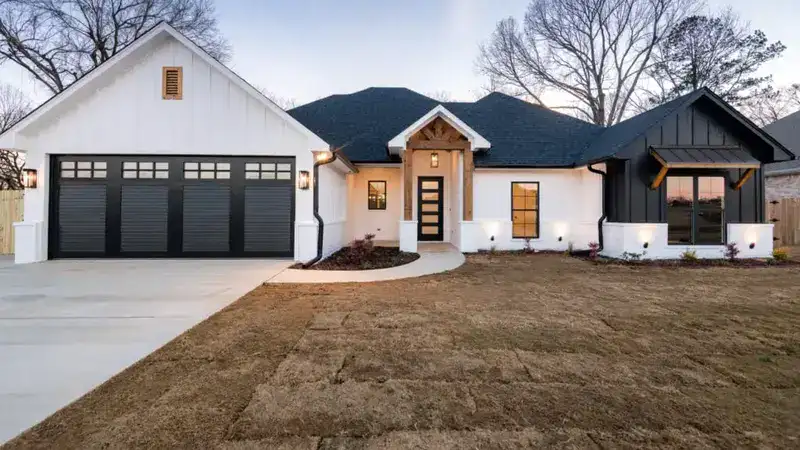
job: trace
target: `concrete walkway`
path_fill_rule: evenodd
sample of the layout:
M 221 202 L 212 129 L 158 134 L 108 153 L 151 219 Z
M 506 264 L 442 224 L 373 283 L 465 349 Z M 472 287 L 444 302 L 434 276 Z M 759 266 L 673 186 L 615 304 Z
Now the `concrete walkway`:
M 405 265 L 391 268 L 359 271 L 333 271 L 286 269 L 268 281 L 270 283 L 333 283 L 356 282 L 373 282 L 416 277 L 448 271 L 461 266 L 465 261 L 464 255 L 450 244 L 419 244 L 420 258 L 413 262 Z
M 0 444 L 38 422 L 232 302 L 291 264 L 291 260 L 100 260 L 63 260 L 19 266 L 4 264 L 7 260 L 0 260 Z

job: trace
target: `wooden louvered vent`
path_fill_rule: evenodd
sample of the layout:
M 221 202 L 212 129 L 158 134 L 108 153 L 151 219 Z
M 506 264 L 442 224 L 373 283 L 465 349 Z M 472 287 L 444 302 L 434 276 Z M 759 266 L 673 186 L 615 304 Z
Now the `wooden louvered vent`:
M 182 67 L 163 67 L 162 74 L 162 95 L 163 99 L 172 100 L 182 100 L 183 86 Z

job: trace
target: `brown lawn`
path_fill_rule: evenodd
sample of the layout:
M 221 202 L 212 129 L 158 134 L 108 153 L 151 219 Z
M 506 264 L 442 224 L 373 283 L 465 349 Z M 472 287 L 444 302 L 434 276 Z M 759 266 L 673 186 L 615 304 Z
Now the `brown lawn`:
M 78 448 L 179 447 L 237 449 L 262 448 L 309 449 L 372 448 L 684 447 L 799 447 L 800 428 L 800 267 L 689 269 L 605 266 L 553 255 L 475 255 L 463 267 L 451 273 L 403 281 L 358 285 L 264 285 L 8 444 L 8 448 Z

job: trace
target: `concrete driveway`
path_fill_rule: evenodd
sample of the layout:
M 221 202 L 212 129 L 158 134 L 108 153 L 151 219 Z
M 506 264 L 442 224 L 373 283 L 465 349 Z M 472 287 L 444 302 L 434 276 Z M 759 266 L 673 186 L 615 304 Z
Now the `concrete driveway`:
M 128 260 L 72 261 L 63 260 L 22 266 L 0 264 L 0 406 L 0 444 L 27 429 L 103 382 L 286 268 L 291 262 L 287 260 Z

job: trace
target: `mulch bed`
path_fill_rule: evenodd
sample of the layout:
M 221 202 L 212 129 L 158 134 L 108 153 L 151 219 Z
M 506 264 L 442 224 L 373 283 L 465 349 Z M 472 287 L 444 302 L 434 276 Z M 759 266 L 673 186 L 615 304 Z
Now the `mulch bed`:
M 370 270 L 388 268 L 404 265 L 412 262 L 416 260 L 421 256 L 417 253 L 402 252 L 397 247 L 375 247 L 363 256 L 356 256 L 352 247 L 344 247 L 330 256 L 311 267 L 310 270 Z
M 546 250 L 533 252 L 522 250 L 505 250 L 501 251 L 479 251 L 480 254 L 500 256 L 505 255 L 551 255 L 558 254 L 583 260 L 599 265 L 614 265 L 639 267 L 690 268 L 719 267 L 744 268 L 759 267 L 795 267 L 800 265 L 800 260 L 794 259 L 785 260 L 767 259 L 739 258 L 733 260 L 725 259 L 701 259 L 693 260 L 671 259 L 649 259 L 629 260 L 599 256 L 595 258 L 591 258 L 588 251 L 577 251 L 570 253 Z

